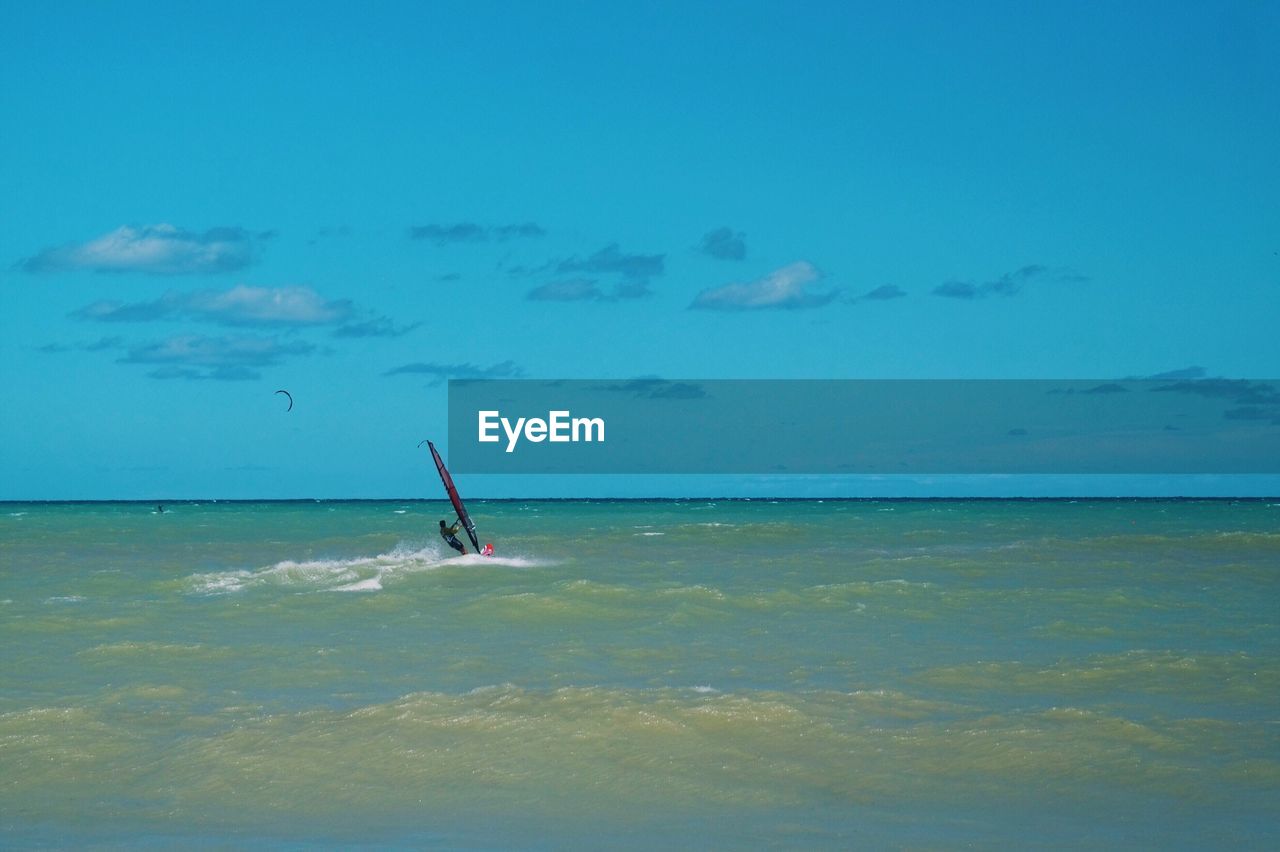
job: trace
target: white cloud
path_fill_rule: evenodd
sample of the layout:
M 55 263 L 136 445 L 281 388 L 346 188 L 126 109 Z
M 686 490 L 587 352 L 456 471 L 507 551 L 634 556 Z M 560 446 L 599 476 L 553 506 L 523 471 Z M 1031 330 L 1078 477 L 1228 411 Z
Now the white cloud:
M 324 299 L 308 287 L 265 288 L 239 285 L 227 291 L 202 291 L 191 294 L 186 307 L 191 314 L 225 324 L 240 325 L 320 325 L 346 321 L 352 314 L 352 304 L 346 300 L 332 301 Z
M 203 320 L 229 326 L 311 326 L 341 323 L 350 319 L 355 312 L 350 300 L 326 300 L 308 287 L 268 288 L 238 285 L 226 291 L 207 290 L 190 293 L 170 292 L 152 302 L 128 303 L 113 301 L 98 301 L 79 310 L 72 315 L 85 319 L 112 322 L 149 321 L 180 318 Z
M 183 230 L 168 223 L 136 227 L 126 225 L 90 241 L 46 249 L 24 262 L 23 267 L 28 273 L 73 270 L 89 270 L 99 272 L 140 272 L 159 275 L 200 274 L 233 271 L 250 265 L 255 237 L 246 230 L 236 227 L 215 228 L 199 233 Z
M 807 285 L 820 279 L 821 275 L 813 265 L 805 261 L 798 261 L 776 270 L 758 280 L 747 283 L 735 283 L 704 290 L 691 302 L 690 308 L 729 311 L 760 309 L 791 309 L 819 307 L 830 303 L 838 291 L 814 293 L 807 290 Z

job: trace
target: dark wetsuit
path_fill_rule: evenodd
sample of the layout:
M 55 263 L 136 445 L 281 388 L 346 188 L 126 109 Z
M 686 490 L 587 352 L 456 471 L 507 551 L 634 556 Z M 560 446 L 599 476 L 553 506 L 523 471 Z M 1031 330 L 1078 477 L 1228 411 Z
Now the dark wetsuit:
M 449 545 L 460 553 L 465 555 L 466 551 L 465 547 L 457 537 L 457 533 L 461 526 L 461 521 L 457 521 L 452 527 L 441 527 L 440 532 L 441 536 Z

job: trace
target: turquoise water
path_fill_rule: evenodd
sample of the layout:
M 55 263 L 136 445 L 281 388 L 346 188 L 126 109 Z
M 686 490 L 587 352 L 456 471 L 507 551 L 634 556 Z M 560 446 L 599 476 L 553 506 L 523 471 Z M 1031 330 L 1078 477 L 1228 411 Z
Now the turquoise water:
M 1280 507 L 1276 501 L 683 502 L 477 502 L 470 508 L 498 558 L 454 558 L 434 533 L 443 502 L 245 503 L 111 504 L 0 504 L 0 845 L 138 847 L 204 846 L 528 848 L 600 847 L 797 848 L 1007 846 L 1275 847 L 1280 841 Z

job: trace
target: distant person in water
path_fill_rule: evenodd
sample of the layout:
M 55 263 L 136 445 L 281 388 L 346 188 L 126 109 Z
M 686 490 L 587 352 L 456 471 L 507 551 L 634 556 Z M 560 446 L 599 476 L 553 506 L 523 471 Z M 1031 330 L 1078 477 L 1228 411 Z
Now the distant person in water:
M 460 518 L 453 526 L 447 526 L 444 520 L 439 521 L 441 536 L 449 545 L 461 554 L 465 555 L 466 551 L 465 547 L 459 540 L 456 535 L 461 526 Z
M 164 507 L 162 504 L 158 505 L 157 506 L 157 514 L 161 514 L 165 511 Z

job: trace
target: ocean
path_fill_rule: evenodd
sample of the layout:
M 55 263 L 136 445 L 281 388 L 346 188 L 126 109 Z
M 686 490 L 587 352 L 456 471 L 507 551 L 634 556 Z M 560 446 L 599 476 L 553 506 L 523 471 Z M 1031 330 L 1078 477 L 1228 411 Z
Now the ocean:
M 496 557 L 454 557 L 435 532 L 444 501 L 168 503 L 0 504 L 0 846 L 75 848 L 793 848 L 1277 848 L 1280 826 L 1280 501 L 833 501 L 683 500 L 677 501 L 473 501 L 471 514 Z

